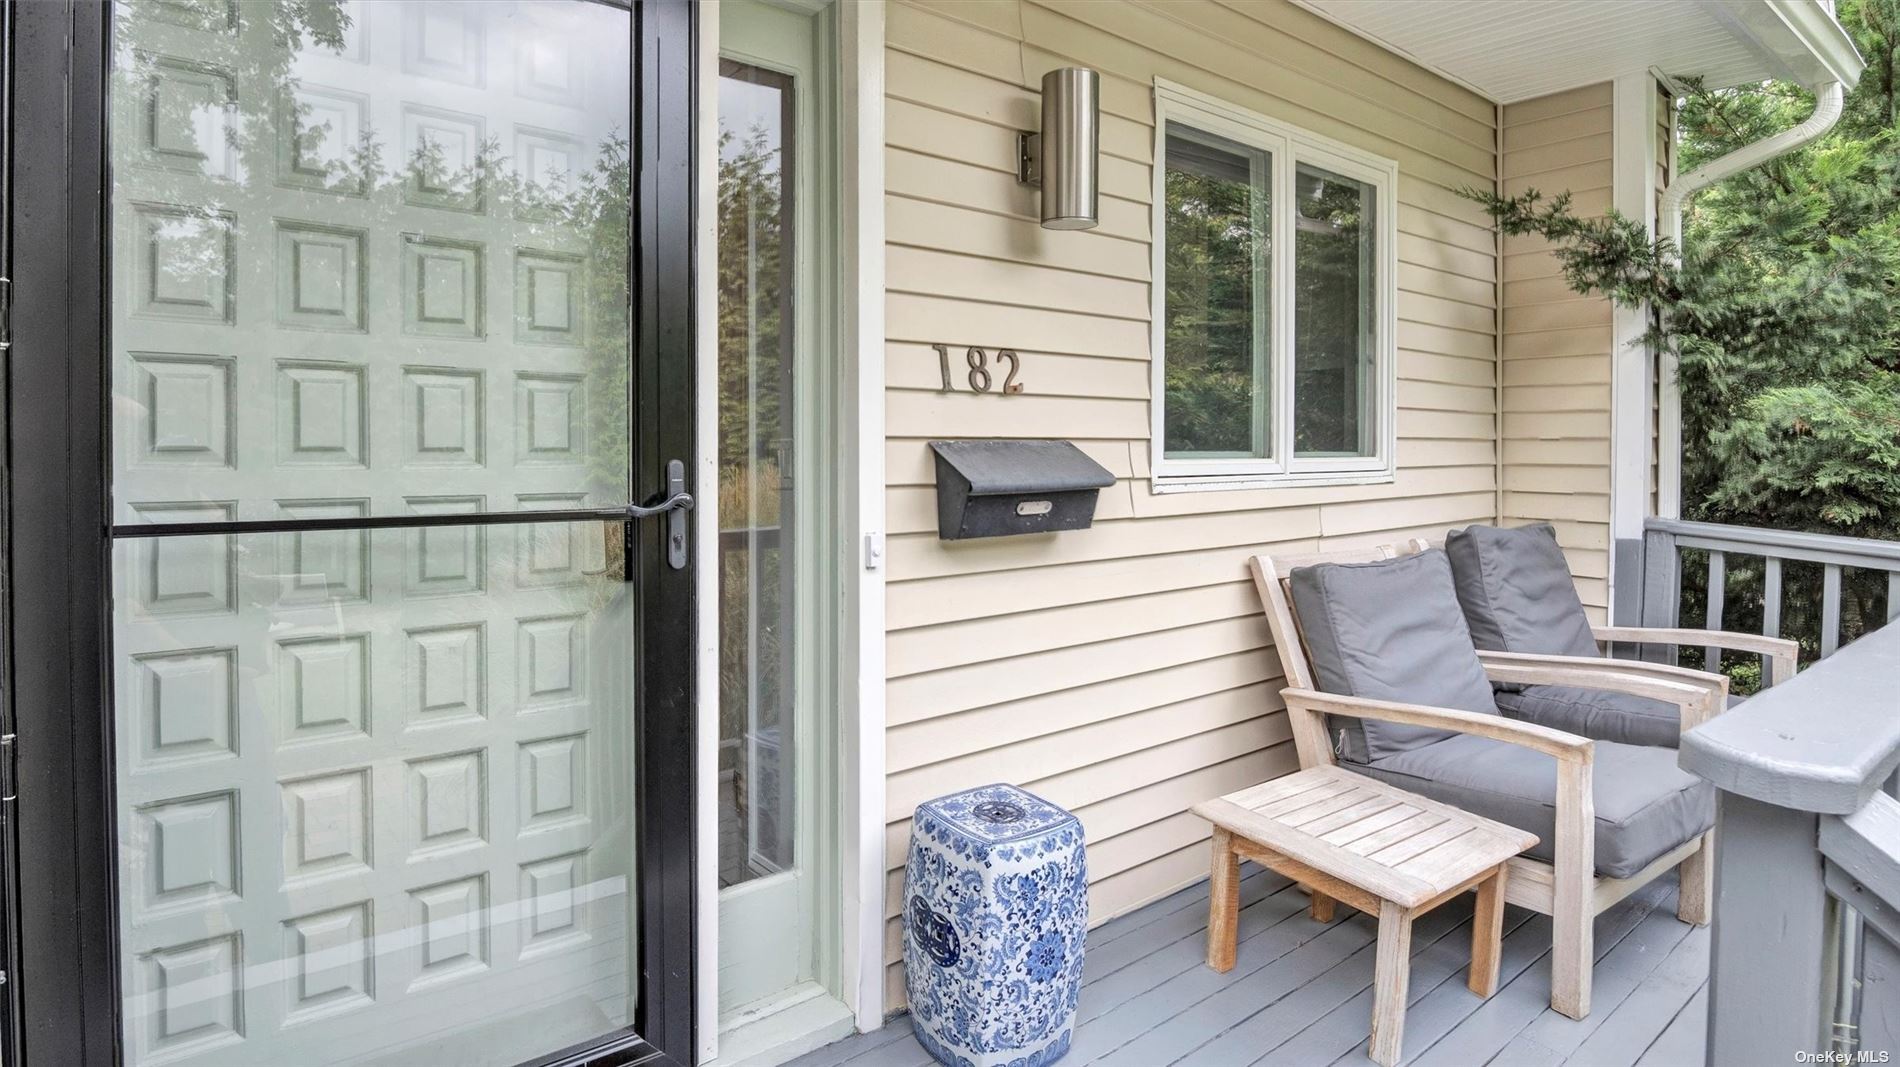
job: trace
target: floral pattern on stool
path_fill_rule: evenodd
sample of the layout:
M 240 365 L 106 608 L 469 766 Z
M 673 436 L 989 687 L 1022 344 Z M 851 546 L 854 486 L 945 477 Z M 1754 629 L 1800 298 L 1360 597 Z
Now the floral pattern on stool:
M 1012 785 L 994 784 L 928 801 L 916 810 L 907 865 L 903 921 L 907 992 L 914 1031 L 920 1043 L 948 1067 L 1043 1067 L 1068 1052 L 1081 982 L 1087 922 L 1087 889 L 1083 829 L 1073 814 Z

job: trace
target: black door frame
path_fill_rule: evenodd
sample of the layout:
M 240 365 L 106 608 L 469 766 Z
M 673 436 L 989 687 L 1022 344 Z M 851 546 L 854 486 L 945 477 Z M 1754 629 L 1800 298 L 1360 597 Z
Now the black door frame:
M 6 1063 L 27 1067 L 115 1065 L 121 1062 L 110 646 L 111 525 L 107 319 L 109 173 L 105 143 L 110 9 L 98 0 L 0 0 L 5 6 L 7 174 L 1 293 L 5 396 L 0 415 L 6 478 L 0 488 L 0 621 L 0 734 L 17 734 L 17 743 L 0 742 L 0 852 L 17 839 L 17 854 L 0 854 L 0 905 L 11 899 L 0 935 Z M 636 829 L 640 994 L 634 1026 L 532 1061 L 533 1066 L 695 1062 L 695 566 L 669 567 L 664 520 L 629 522 L 630 579 L 637 584 L 635 671 L 639 763 Z M 647 502 L 664 497 L 667 460 L 692 460 L 695 444 L 693 312 L 695 21 L 689 0 L 605 0 L 632 8 L 636 71 L 634 244 L 633 498 Z

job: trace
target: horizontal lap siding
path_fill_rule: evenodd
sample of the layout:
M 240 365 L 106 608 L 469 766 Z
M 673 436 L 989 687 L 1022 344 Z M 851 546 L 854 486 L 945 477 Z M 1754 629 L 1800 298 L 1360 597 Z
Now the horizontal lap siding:
M 1191 803 L 1296 769 L 1269 635 L 1244 568 L 1249 555 L 1379 542 L 1494 518 L 1496 494 L 1496 246 L 1483 213 L 1455 192 L 1495 181 L 1493 105 L 1287 3 L 953 2 L 894 4 L 887 25 L 887 349 L 888 609 L 887 1008 L 903 1005 L 899 911 L 911 810 L 929 797 L 990 780 L 1012 780 L 1078 812 L 1088 831 L 1093 921 L 1104 921 L 1205 875 L 1207 826 L 1186 812 Z M 1152 82 L 1159 75 L 1399 160 L 1399 475 L 1392 485 L 1153 495 L 1149 480 L 1149 291 Z M 946 545 L 936 540 L 931 438 L 982 437 L 1068 438 L 1114 474 L 1089 532 Z M 1102 226 L 1089 232 L 1048 232 L 1037 226 L 1038 193 L 1014 182 L 1015 129 L 1037 126 L 1040 74 L 1062 65 L 1086 65 L 1102 72 Z M 935 343 L 951 345 L 954 375 L 967 345 L 1022 352 L 1021 396 L 941 394 Z
M 1609 550 L 1610 391 L 1614 324 L 1610 302 L 1573 293 L 1560 274 L 1558 263 L 1540 236 L 1506 238 L 1502 268 L 1502 518 L 1506 524 L 1552 521 L 1565 548 L 1584 604 L 1600 619 L 1606 606 Z M 1533 188 L 1547 197 L 1569 192 L 1577 212 L 1590 217 L 1607 213 L 1613 192 L 1612 85 L 1605 83 L 1504 107 L 1502 132 L 1504 192 L 1515 196 Z

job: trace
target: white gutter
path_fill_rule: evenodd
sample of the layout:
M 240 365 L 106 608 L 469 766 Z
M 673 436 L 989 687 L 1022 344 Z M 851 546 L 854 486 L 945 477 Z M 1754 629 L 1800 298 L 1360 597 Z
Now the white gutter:
M 1830 81 L 1816 87 L 1817 107 L 1801 124 L 1770 137 L 1744 146 L 1673 180 L 1664 190 L 1660 207 L 1663 232 L 1680 246 L 1683 209 L 1688 198 L 1702 188 L 1806 145 L 1826 133 L 1840 118 L 1843 110 L 1845 87 L 1840 81 Z
M 1721 156 L 1670 182 L 1661 197 L 1659 225 L 1661 233 L 1670 238 L 1680 252 L 1684 206 L 1691 195 L 1707 186 L 1806 145 L 1826 133 L 1842 116 L 1845 88 L 1841 81 L 1831 80 L 1816 86 L 1816 106 L 1812 114 L 1799 125 Z M 1682 429 L 1676 353 L 1666 349 L 1661 355 L 1658 424 L 1658 510 L 1662 519 L 1680 518 Z

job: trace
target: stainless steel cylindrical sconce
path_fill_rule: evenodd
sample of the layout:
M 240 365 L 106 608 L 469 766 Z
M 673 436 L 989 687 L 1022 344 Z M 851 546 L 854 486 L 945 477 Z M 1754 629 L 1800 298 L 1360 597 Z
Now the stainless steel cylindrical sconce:
M 1085 68 L 1061 68 L 1047 72 L 1042 79 L 1042 130 L 1019 134 L 1019 181 L 1041 187 L 1041 225 L 1047 229 L 1074 230 L 1094 228 L 1099 222 L 1099 73 Z

